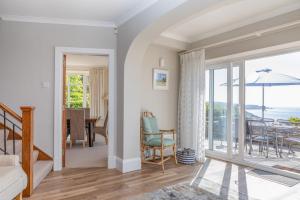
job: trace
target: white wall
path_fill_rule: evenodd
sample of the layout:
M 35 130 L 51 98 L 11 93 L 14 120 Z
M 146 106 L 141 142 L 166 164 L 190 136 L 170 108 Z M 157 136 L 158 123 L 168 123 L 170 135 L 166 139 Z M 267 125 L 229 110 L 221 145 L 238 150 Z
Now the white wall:
M 151 45 L 146 52 L 143 61 L 142 67 L 142 71 L 141 96 L 141 107 L 142 111 L 149 111 L 154 113 L 158 120 L 159 128 L 166 129 L 177 128 L 177 107 L 179 72 L 179 57 L 176 51 L 169 49 L 165 47 L 155 45 Z M 161 57 L 165 59 L 165 67 L 162 68 L 169 70 L 169 90 L 153 90 L 152 83 L 153 68 L 159 68 L 159 58 Z
M 35 144 L 53 156 L 53 132 L 54 86 L 54 48 L 57 46 L 95 48 L 99 48 L 116 49 L 116 38 L 113 28 L 107 28 L 76 26 L 14 22 L 0 21 L 0 102 L 3 102 L 18 112 L 21 105 L 31 105 L 36 107 L 35 124 Z M 47 80 L 50 84 L 50 88 L 42 88 L 41 83 Z

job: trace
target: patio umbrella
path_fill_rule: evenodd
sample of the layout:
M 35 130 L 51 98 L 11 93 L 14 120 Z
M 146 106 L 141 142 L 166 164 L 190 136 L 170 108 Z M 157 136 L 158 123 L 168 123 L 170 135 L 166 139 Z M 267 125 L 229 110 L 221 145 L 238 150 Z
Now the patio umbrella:
M 292 76 L 272 72 L 272 70 L 268 68 L 264 68 L 266 69 L 257 70 L 255 75 L 254 76 L 250 76 L 245 85 L 251 87 L 262 87 L 262 118 L 264 118 L 265 104 L 265 87 L 283 86 L 296 85 L 300 85 L 300 79 Z M 234 86 L 238 86 L 239 84 L 239 80 L 234 80 L 233 84 Z

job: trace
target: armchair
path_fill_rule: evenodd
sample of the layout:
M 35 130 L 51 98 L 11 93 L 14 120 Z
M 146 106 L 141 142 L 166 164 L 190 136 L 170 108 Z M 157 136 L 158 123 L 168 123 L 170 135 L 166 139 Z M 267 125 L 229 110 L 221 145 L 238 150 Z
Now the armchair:
M 162 167 L 163 173 L 164 171 L 164 163 L 172 157 L 172 155 L 168 156 L 164 156 L 164 150 L 168 148 L 172 148 L 173 152 L 173 157 L 176 164 L 177 164 L 176 151 L 176 134 L 174 129 L 166 130 L 159 130 L 158 128 L 157 121 L 154 115 L 150 112 L 143 112 L 143 115 L 141 121 L 141 134 L 140 138 L 141 146 L 141 157 L 142 163 L 161 165 Z M 152 151 L 152 155 L 146 157 L 145 155 L 145 151 Z M 160 151 L 160 155 L 156 155 L 156 151 Z M 164 137 L 171 134 L 172 138 L 166 137 Z

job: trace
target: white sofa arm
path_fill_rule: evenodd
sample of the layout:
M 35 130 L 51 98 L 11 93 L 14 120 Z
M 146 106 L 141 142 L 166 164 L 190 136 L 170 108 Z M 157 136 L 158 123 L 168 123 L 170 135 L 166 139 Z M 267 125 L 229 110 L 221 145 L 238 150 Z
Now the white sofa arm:
M 17 155 L 0 155 L 0 166 L 18 166 L 20 165 L 19 160 L 19 156 Z

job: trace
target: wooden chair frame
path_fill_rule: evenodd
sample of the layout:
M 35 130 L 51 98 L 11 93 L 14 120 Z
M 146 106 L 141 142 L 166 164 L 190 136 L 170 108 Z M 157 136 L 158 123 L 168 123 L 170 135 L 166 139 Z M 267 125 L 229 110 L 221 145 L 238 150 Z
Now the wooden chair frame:
M 176 148 L 176 133 L 175 129 L 165 130 L 161 130 L 160 129 L 158 133 L 153 133 L 145 132 L 143 128 L 143 117 L 156 117 L 150 112 L 143 112 L 143 114 L 141 118 L 141 132 L 140 136 L 141 152 L 141 159 L 142 163 L 149 164 L 161 165 L 163 171 L 164 173 L 164 163 L 172 157 L 173 157 L 175 162 L 177 165 Z M 150 146 L 146 144 L 145 145 L 144 139 L 146 135 L 159 135 L 161 140 L 161 146 L 159 147 Z M 172 145 L 166 145 L 162 142 L 165 140 L 163 140 L 165 135 L 171 135 L 173 136 L 174 144 Z M 166 156 L 164 154 L 164 150 L 168 148 L 172 148 L 173 152 L 173 156 L 172 155 Z M 152 150 L 153 155 L 149 158 L 145 158 L 145 150 Z M 156 150 L 160 151 L 160 155 L 156 155 Z
M 102 135 L 105 139 L 106 146 L 108 143 L 108 125 L 107 127 L 108 123 L 108 112 L 105 117 L 104 125 L 101 127 L 95 126 L 94 129 L 94 134 L 98 134 Z M 95 140 L 95 135 L 94 138 Z M 100 121 L 100 118 L 99 119 Z

